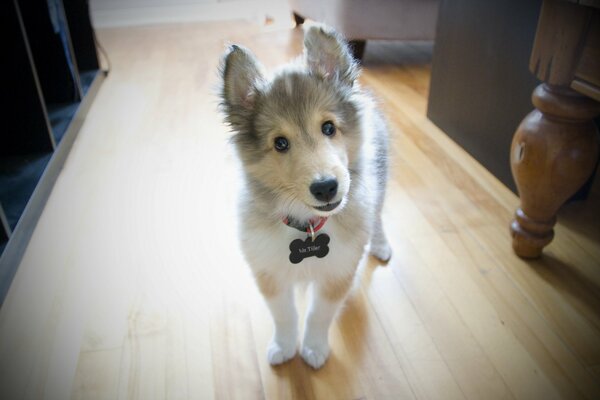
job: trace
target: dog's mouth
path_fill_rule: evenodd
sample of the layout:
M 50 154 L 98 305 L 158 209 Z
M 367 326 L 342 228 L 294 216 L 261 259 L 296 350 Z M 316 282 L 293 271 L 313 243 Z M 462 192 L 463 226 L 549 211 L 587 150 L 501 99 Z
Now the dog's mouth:
M 342 201 L 341 200 L 334 203 L 329 203 L 325 205 L 321 206 L 313 206 L 314 209 L 325 212 L 331 211 L 335 209 L 340 205 Z

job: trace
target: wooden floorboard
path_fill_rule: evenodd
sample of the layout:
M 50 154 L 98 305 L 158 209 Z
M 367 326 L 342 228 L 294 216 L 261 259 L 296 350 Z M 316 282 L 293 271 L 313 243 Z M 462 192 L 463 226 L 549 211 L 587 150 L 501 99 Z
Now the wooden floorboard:
M 523 261 L 512 253 L 508 224 L 519 199 L 426 118 L 432 47 L 425 43 L 369 43 L 361 82 L 380 102 L 391 128 L 391 172 L 383 219 L 394 253 L 387 266 L 366 257 L 349 300 L 330 331 L 332 356 L 323 369 L 314 372 L 298 358 L 273 369 L 266 360 L 266 347 L 272 333 L 270 318 L 237 245 L 236 193 L 240 182 L 238 165 L 217 105 L 219 58 L 228 42 L 248 46 L 269 69 L 301 54 L 303 33 L 298 29 L 272 29 L 245 22 L 187 24 L 98 30 L 98 36 L 110 56 L 113 69 L 98 94 L 47 203 L 0 312 L 0 397 L 14 399 L 417 399 L 600 399 L 600 264 L 599 183 L 594 183 L 589 200 L 566 205 L 561 212 L 555 238 L 539 261 Z M 306 301 L 303 289 L 296 293 L 300 314 Z

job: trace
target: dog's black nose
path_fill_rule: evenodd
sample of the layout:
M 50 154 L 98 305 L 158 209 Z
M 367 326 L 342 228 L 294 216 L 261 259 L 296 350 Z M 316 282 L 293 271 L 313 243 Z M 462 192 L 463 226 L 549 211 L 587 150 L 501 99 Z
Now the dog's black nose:
M 334 177 L 325 179 L 313 182 L 310 187 L 310 191 L 316 199 L 321 201 L 328 202 L 336 196 L 338 187 L 338 182 Z

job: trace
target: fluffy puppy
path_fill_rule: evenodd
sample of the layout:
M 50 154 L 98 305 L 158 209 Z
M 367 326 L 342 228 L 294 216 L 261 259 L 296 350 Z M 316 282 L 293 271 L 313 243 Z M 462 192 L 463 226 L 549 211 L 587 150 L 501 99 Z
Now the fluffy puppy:
M 273 318 L 274 334 L 267 350 L 268 361 L 274 366 L 293 358 L 297 349 L 298 317 L 294 301 L 293 286 L 299 282 L 309 282 L 311 294 L 300 352 L 303 359 L 313 368 L 320 368 L 329 356 L 328 332 L 330 325 L 352 284 L 357 267 L 369 243 L 371 254 L 384 261 L 390 260 L 391 250 L 383 232 L 380 216 L 387 177 L 387 132 L 385 124 L 373 101 L 361 89 L 357 81 L 359 67 L 352 57 L 347 44 L 336 32 L 324 26 L 312 26 L 305 32 L 305 57 L 283 67 L 270 77 L 249 50 L 236 45 L 230 47 L 223 58 L 221 104 L 227 122 L 234 133 L 232 139 L 243 167 L 245 181 L 240 198 L 240 237 L 242 249 Z

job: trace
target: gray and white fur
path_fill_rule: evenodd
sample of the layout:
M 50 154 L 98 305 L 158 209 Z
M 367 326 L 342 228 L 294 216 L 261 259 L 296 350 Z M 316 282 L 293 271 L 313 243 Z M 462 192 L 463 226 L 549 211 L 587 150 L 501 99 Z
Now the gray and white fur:
M 232 139 L 242 164 L 245 182 L 240 199 L 240 237 L 242 249 L 273 318 L 274 334 L 267 350 L 268 361 L 273 365 L 285 362 L 296 354 L 298 331 L 298 317 L 294 301 L 293 287 L 297 282 L 309 282 L 311 294 L 300 351 L 302 357 L 312 368 L 320 368 L 329 356 L 328 332 L 331 323 L 352 285 L 357 268 L 370 242 L 370 254 L 386 262 L 391 256 L 391 250 L 382 228 L 381 213 L 387 177 L 387 128 L 372 99 L 360 87 L 357 80 L 360 71 L 344 40 L 332 30 L 323 26 L 312 26 L 305 33 L 305 53 L 302 59 L 284 66 L 270 77 L 249 50 L 235 45 L 229 48 L 223 59 L 221 104 L 226 120 L 234 134 Z M 323 258 L 307 258 L 297 265 L 289 261 L 289 244 L 296 239 L 305 239 L 308 235 L 281 222 L 287 217 L 305 224 L 320 217 L 329 217 L 319 233 L 326 233 L 331 239 L 327 256 Z

